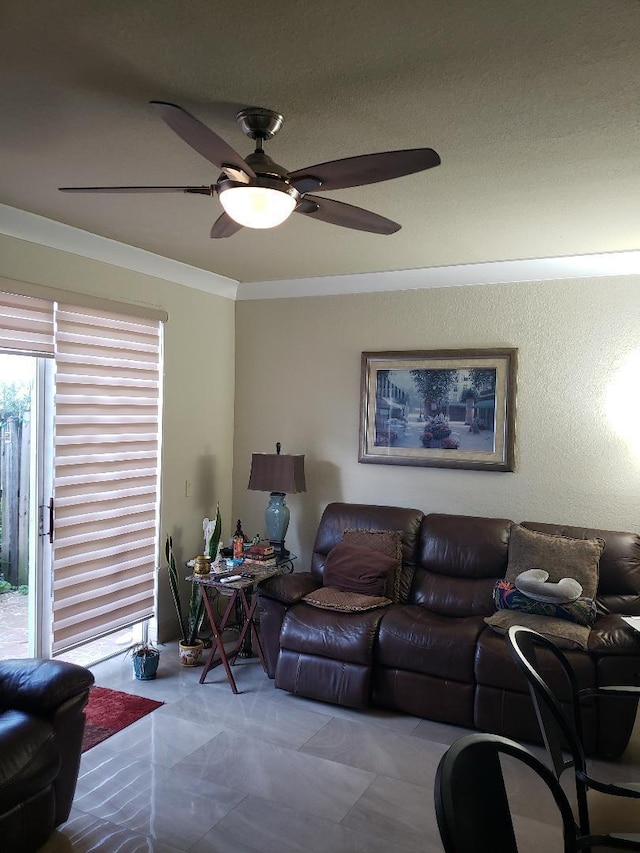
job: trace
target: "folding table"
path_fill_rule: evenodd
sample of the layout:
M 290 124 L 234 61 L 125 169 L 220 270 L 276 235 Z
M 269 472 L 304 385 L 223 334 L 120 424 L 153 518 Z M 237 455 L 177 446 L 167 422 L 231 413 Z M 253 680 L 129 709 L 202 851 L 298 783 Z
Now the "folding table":
M 268 578 L 283 573 L 282 565 L 267 569 L 241 566 L 237 573 L 250 571 L 252 576 L 228 583 L 224 583 L 213 573 L 206 575 L 193 574 L 186 579 L 197 584 L 201 587 L 206 614 L 213 634 L 213 642 L 199 680 L 200 684 L 204 683 L 206 676 L 210 670 L 222 664 L 225 670 L 229 683 L 234 694 L 239 694 L 231 668 L 240 652 L 247 632 L 252 640 L 264 669 L 266 665 L 261 642 L 254 620 L 258 596 L 251 594 L 251 588 Z M 239 601 L 244 621 L 235 645 L 229 653 L 225 650 L 222 637 L 228 621 Z M 208 592 L 211 588 L 220 595 L 227 596 L 229 600 L 221 620 L 217 621 Z

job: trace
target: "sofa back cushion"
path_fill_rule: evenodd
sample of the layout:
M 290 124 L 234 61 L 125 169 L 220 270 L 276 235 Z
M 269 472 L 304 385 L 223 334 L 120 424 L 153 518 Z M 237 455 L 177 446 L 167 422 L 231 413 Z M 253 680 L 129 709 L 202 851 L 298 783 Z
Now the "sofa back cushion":
M 532 530 L 550 534 L 576 538 L 593 539 L 603 539 L 605 544 L 599 562 L 599 577 L 597 595 L 597 601 L 600 611 L 607 612 L 640 615 L 640 536 L 634 533 L 532 522 L 522 522 L 520 526 Z
M 495 611 L 493 600 L 493 587 L 496 580 L 504 577 L 507 567 L 510 520 L 503 519 L 432 513 L 424 517 L 420 532 L 418 560 L 410 596 L 410 603 L 420 605 L 439 614 L 452 617 L 490 615 Z
M 326 557 L 333 547 L 342 542 L 344 531 L 348 529 L 402 531 L 402 565 L 411 572 L 415 568 L 419 533 L 423 514 L 420 510 L 388 506 L 334 502 L 325 508 L 317 530 L 312 557 L 311 574 L 322 584 Z

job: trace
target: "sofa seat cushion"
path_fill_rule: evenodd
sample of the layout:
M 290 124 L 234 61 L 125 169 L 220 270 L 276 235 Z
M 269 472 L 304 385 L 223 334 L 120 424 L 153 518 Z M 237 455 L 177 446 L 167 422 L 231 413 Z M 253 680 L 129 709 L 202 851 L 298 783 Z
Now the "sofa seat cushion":
M 385 608 L 378 634 L 378 646 L 376 654 L 376 662 L 384 667 L 421 673 L 466 683 L 474 683 L 474 661 L 477 639 L 484 627 L 483 617 L 479 616 L 453 618 L 430 612 L 421 607 L 413 605 L 397 606 Z
M 353 663 L 371 665 L 374 643 L 379 623 L 385 608 L 352 613 L 332 611 L 311 606 L 300 602 L 288 610 L 283 622 L 280 637 L 281 649 Z
M 0 713 L 0 753 L 2 757 L 0 764 L 0 813 L 4 813 L 48 786 L 55 780 L 60 770 L 60 755 L 56 736 L 52 725 L 36 717 L 21 711 L 9 710 Z
M 511 658 L 506 640 L 491 630 L 485 629 L 478 640 L 475 673 L 477 684 L 514 692 L 529 693 L 528 683 Z M 593 658 L 583 652 L 567 650 L 564 654 L 570 662 L 581 688 L 595 687 L 597 683 L 597 674 L 596 665 Z M 567 686 L 559 667 L 550 653 L 541 648 L 538 653 L 541 664 L 552 688 L 564 698 L 568 699 Z

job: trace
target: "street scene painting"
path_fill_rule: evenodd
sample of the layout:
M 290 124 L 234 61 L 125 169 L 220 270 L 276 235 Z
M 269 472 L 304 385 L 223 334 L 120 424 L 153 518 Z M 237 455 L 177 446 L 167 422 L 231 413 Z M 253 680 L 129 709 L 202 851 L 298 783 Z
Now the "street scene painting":
M 494 350 L 454 350 L 362 353 L 360 441 L 359 462 L 514 471 L 515 386 L 517 349 Z

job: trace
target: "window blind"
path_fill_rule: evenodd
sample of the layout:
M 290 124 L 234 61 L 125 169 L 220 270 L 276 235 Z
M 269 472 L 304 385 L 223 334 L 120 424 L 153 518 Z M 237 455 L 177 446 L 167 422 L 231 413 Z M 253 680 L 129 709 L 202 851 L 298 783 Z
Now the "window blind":
M 51 357 L 54 353 L 54 306 L 52 301 L 0 291 L 0 349 L 9 352 Z
M 155 568 L 158 551 L 158 526 L 161 382 L 161 324 L 157 321 L 76 306 L 58 305 L 56 313 L 56 372 L 54 466 L 55 532 L 53 543 L 53 654 L 151 617 L 154 611 Z

